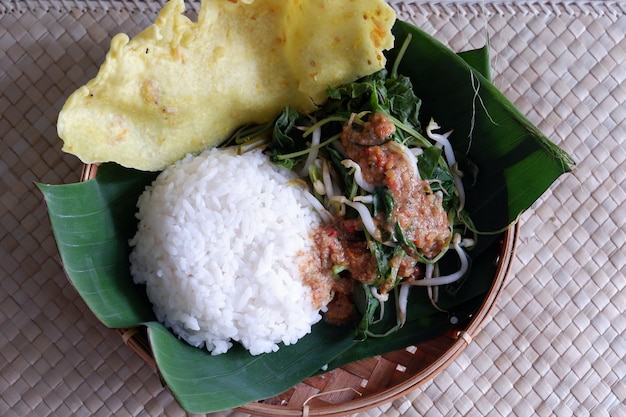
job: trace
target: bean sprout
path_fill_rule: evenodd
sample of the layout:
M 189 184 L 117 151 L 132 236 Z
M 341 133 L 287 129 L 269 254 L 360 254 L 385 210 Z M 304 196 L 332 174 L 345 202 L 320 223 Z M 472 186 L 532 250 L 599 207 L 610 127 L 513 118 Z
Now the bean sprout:
M 317 126 L 313 131 L 311 137 L 311 151 L 308 155 L 304 165 L 300 173 L 301 176 L 306 176 L 309 172 L 309 166 L 314 163 L 317 157 L 319 150 L 318 146 L 321 140 L 321 127 Z
M 412 147 L 414 148 L 409 148 L 409 151 L 416 157 L 420 156 L 421 155 L 425 152 L 424 151 L 421 147 Z
M 333 185 L 330 173 L 330 169 L 327 161 L 322 159 L 322 179 L 324 186 L 326 194 L 330 199 L 336 194 Z
M 409 148 L 399 143 L 394 141 L 388 142 L 388 146 L 401 155 L 405 160 L 410 168 L 412 169 L 414 177 L 418 179 L 421 179 L 417 166 L 417 159 L 415 155 L 409 150 Z
M 451 243 L 452 248 L 457 252 L 461 264 L 459 270 L 449 275 L 442 276 L 419 280 L 411 283 L 412 285 L 419 286 L 437 286 L 450 284 L 456 281 L 465 275 L 469 267 L 469 260 L 468 256 L 461 246 L 461 236 L 457 233 L 454 237 Z
M 360 166 L 354 161 L 350 159 L 345 159 L 341 161 L 342 165 L 346 168 L 354 168 L 354 179 L 358 186 L 364 190 L 370 193 L 374 191 L 374 186 L 365 181 L 362 175 L 362 171 Z
M 408 297 L 411 285 L 409 284 L 400 284 L 400 290 L 398 298 L 398 308 L 400 328 L 401 326 L 402 328 L 406 321 L 406 314 L 408 301 Z
M 304 195 L 306 199 L 313 207 L 317 211 L 321 218 L 324 223 L 331 223 L 333 216 L 323 205 L 317 198 L 309 192 L 305 192 Z
M 363 203 L 357 202 L 353 202 L 349 200 L 343 196 L 335 196 L 330 199 L 343 205 L 344 204 L 356 210 L 359 214 L 365 228 L 371 236 L 373 236 L 376 240 L 380 241 L 380 234 L 368 209 Z
M 316 193 L 317 193 L 322 196 L 325 195 L 326 195 L 326 189 L 323 182 L 322 181 L 318 179 L 313 182 L 313 187 Z
M 382 294 L 380 294 L 377 287 L 371 287 L 370 289 L 372 294 L 374 297 L 375 298 L 382 303 L 386 302 L 388 299 L 388 293 Z
M 369 194 L 370 195 L 365 195 L 355 196 L 353 199 L 354 202 L 360 202 L 366 204 L 372 204 L 374 200 L 373 195 Z
M 442 145 L 446 158 L 446 160 L 452 174 L 455 187 L 457 191 L 459 199 L 459 206 L 458 210 L 459 212 L 464 208 L 465 200 L 465 194 L 461 176 L 462 178 L 462 173 L 458 170 L 458 166 L 451 143 L 448 139 L 452 131 L 447 132 L 443 134 L 434 133 L 433 130 L 439 129 L 440 127 L 432 118 L 426 129 L 427 136 L 438 144 Z

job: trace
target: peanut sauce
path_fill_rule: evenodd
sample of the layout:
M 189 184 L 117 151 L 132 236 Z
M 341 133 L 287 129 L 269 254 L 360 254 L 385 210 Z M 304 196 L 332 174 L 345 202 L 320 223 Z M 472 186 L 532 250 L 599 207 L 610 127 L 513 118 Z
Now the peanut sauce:
M 442 197 L 433 192 L 428 181 L 419 179 L 415 174 L 415 170 L 397 146 L 390 145 L 390 140 L 395 131 L 395 124 L 383 114 L 373 113 L 358 131 L 349 122 L 343 128 L 341 142 L 346 155 L 360 166 L 364 180 L 374 186 L 385 186 L 395 202 L 391 213 L 378 213 L 374 218 L 375 226 L 389 235 L 394 235 L 396 223 L 400 225 L 406 239 L 411 241 L 422 255 L 428 258 L 436 257 L 450 240 L 450 229 L 447 214 L 442 206 Z M 379 281 L 376 261 L 369 248 L 363 232 L 364 227 L 360 219 L 339 217 L 318 232 L 314 238 L 328 267 L 340 265 L 346 269 L 333 286 L 333 290 L 341 295 L 336 302 L 331 302 L 325 318 L 328 322 L 339 324 L 350 321 L 354 318 L 352 305 L 346 302 L 346 298 L 351 293 L 354 281 L 369 284 Z M 398 270 L 398 279 L 407 280 L 419 279 L 423 273 L 413 249 L 405 248 L 407 255 L 390 261 Z M 379 286 L 379 292 L 385 295 L 396 283 L 384 283 Z

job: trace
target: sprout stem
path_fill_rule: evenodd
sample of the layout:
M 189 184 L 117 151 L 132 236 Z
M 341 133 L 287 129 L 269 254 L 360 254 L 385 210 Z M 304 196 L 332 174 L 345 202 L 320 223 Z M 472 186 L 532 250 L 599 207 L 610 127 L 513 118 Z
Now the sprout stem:
M 411 285 L 420 286 L 433 286 L 446 285 L 456 281 L 465 275 L 469 267 L 469 260 L 468 256 L 461 246 L 461 239 L 459 234 L 456 233 L 450 245 L 454 248 L 458 255 L 461 263 L 459 270 L 449 275 L 441 276 L 432 278 L 428 278 L 412 282 Z

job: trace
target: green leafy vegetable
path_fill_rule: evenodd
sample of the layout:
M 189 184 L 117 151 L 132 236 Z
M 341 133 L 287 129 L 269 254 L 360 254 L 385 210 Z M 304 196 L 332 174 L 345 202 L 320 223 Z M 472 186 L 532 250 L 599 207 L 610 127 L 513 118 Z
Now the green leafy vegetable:
M 432 124 L 423 133 L 419 119 L 420 100 L 413 91 L 412 80 L 395 72 L 384 69 L 349 84 L 329 89 L 329 100 L 314 113 L 298 116 L 289 108 L 275 119 L 275 128 L 270 147 L 273 161 L 279 166 L 293 168 L 306 173 L 316 197 L 325 208 L 329 216 L 334 216 L 333 227 L 346 221 L 351 229 L 356 217 L 365 230 L 338 241 L 348 254 L 355 239 L 368 246 L 371 256 L 368 261 L 375 262 L 377 279 L 370 280 L 364 289 L 358 288 L 357 305 L 361 318 L 357 326 L 358 338 L 385 336 L 399 329 L 405 323 L 408 286 L 399 291 L 397 319 L 378 333 L 371 332 L 368 327 L 376 323 L 375 314 L 383 317 L 390 291 L 404 282 L 417 279 L 410 267 L 401 267 L 402 262 L 419 262 L 430 265 L 447 260 L 445 256 L 450 240 L 446 233 L 473 233 L 474 226 L 469 217 L 463 210 L 465 199 L 458 164 L 446 134 L 433 133 Z M 441 238 L 436 239 L 444 246 L 433 255 L 430 248 L 423 250 L 413 241 L 415 234 L 407 231 L 417 228 L 422 219 L 416 218 L 414 223 L 396 220 L 396 213 L 404 213 L 410 205 L 431 204 L 440 201 L 444 211 L 443 217 L 451 222 L 451 226 L 444 225 Z M 401 180 L 389 175 L 406 189 L 420 189 L 426 195 L 440 192 L 441 196 L 431 200 L 403 196 L 397 188 L 393 190 L 382 180 L 371 179 L 387 169 L 388 163 L 393 163 Z M 352 267 L 348 264 L 344 276 L 360 282 L 361 277 L 353 277 Z M 367 131 L 373 120 L 383 120 L 374 129 Z M 306 131 L 318 136 L 314 139 L 308 139 Z M 458 279 L 462 275 L 457 273 L 447 275 Z M 436 305 L 438 295 L 434 295 L 430 300 Z M 352 132 L 355 136 L 345 137 L 346 132 Z M 428 271 L 439 271 L 438 265 Z M 335 138 L 340 138 L 340 147 L 335 142 Z M 416 273 L 424 270 L 416 266 Z M 358 163 L 350 158 L 361 159 Z
M 379 213 L 383 213 L 388 216 L 389 216 L 392 211 L 395 204 L 393 196 L 391 195 L 386 187 L 376 186 L 372 194 L 373 198 L 373 214 L 376 215 Z

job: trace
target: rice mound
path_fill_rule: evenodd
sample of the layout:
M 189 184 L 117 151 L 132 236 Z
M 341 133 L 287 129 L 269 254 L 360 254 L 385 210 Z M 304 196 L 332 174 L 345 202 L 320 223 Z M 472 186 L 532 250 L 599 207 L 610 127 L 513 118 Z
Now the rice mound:
M 255 151 L 239 155 L 229 149 L 210 149 L 197 156 L 188 156 L 164 170 L 138 199 L 138 229 L 131 242 L 131 272 L 136 283 L 144 284 L 158 320 L 191 345 L 205 348 L 215 354 L 224 353 L 233 345 L 233 341 L 239 342 L 254 355 L 278 350 L 278 343 L 292 344 L 310 332 L 312 325 L 321 319 L 320 311 L 328 301 L 314 305 L 311 288 L 303 282 L 303 276 L 322 275 L 319 258 L 315 253 L 312 233 L 321 223 L 319 216 L 306 200 L 304 188 L 293 183 L 295 173 L 273 166 L 261 152 Z

